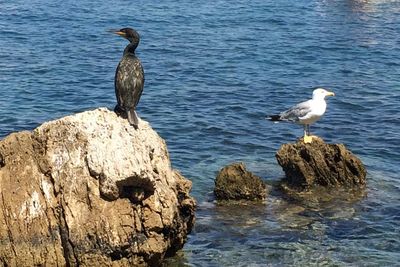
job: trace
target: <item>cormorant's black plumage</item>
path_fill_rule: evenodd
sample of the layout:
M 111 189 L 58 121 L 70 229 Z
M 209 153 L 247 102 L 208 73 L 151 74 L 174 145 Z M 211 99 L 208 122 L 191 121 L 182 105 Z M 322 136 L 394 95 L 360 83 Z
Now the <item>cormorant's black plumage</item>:
M 138 57 L 136 57 L 135 52 L 140 40 L 139 34 L 134 29 L 128 28 L 124 28 L 114 32 L 130 41 L 130 44 L 127 45 L 124 51 L 123 56 L 118 65 L 115 75 L 115 91 L 117 100 L 117 104 L 114 111 L 127 118 L 130 124 L 134 126 L 136 130 L 138 127 L 138 118 L 135 109 L 140 99 L 144 85 L 144 73 L 142 65 Z

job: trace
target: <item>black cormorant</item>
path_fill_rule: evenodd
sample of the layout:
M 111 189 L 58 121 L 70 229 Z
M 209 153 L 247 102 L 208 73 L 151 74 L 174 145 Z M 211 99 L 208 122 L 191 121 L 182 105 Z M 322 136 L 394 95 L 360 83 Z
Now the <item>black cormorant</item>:
M 123 28 L 113 32 L 118 35 L 123 37 L 131 43 L 126 46 L 123 56 L 118 65 L 115 75 L 115 91 L 117 100 L 117 104 L 115 108 L 115 112 L 128 119 L 129 123 L 136 129 L 138 128 L 138 118 L 135 109 L 140 99 L 144 85 L 144 71 L 140 60 L 136 57 L 135 52 L 140 40 L 139 34 L 133 28 Z

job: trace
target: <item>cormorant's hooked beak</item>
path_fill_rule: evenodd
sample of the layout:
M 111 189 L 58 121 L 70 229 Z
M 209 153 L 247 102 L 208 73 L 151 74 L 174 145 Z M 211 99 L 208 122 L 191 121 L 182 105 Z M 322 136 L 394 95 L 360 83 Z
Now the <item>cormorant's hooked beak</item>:
M 112 30 L 108 30 L 108 32 L 119 35 L 120 36 L 126 38 L 126 33 L 119 30 L 111 29 Z

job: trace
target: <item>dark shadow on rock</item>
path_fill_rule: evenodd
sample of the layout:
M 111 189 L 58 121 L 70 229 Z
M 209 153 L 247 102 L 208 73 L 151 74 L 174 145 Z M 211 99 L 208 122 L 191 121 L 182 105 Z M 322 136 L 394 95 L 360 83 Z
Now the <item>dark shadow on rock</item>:
M 0 169 L 2 166 L 3 168 L 5 164 L 4 159 L 1 153 L 0 154 Z

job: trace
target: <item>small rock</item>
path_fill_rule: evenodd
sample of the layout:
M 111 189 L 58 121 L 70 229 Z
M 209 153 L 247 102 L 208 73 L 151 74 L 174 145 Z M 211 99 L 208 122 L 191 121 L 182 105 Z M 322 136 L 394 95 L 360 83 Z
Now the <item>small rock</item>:
M 276 155 L 277 160 L 285 173 L 286 177 L 284 182 L 287 187 L 301 191 L 305 191 L 313 187 L 345 187 L 364 186 L 366 183 L 366 170 L 361 161 L 342 144 L 327 144 L 320 138 L 314 137 L 312 143 L 306 145 L 303 141 L 298 141 L 293 144 L 283 144 Z
M 214 192 L 218 200 L 264 200 L 266 196 L 266 186 L 262 179 L 248 171 L 243 163 L 233 163 L 221 169 L 216 178 L 215 183 L 215 187 Z

